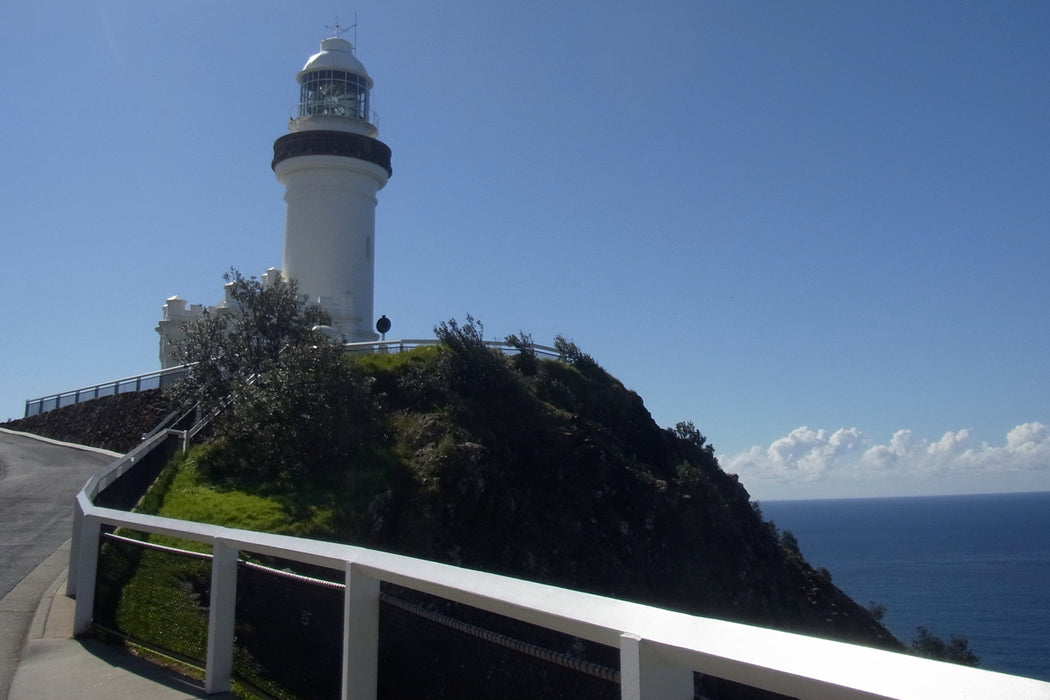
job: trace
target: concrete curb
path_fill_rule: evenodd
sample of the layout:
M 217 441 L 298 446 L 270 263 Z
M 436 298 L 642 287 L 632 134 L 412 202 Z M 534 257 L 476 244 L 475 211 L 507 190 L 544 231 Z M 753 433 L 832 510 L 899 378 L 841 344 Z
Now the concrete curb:
M 23 657 L 30 637 L 39 628 L 42 635 L 50 605 L 43 606 L 42 602 L 48 594 L 52 598 L 65 580 L 71 542 L 67 540 L 53 553 L 20 581 L 0 602 L 0 698 L 7 697 L 18 665 Z
M 33 439 L 53 445 L 71 448 L 117 458 L 122 457 L 124 454 L 110 450 L 74 443 L 61 441 L 26 432 L 18 431 L 0 427 L 0 432 Z
M 34 615 L 27 635 L 26 644 L 36 639 L 49 638 L 73 638 L 73 616 L 75 609 L 75 601 L 63 594 L 59 596 L 59 591 L 65 591 L 68 569 L 64 569 L 44 594 Z

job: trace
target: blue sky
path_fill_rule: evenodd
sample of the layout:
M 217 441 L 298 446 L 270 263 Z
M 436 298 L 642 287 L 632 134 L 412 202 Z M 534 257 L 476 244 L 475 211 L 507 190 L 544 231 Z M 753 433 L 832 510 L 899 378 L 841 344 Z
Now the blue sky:
M 231 266 L 253 275 L 280 264 L 284 194 L 268 165 L 298 96 L 295 75 L 337 18 L 346 26 L 358 13 L 357 54 L 372 75 L 381 139 L 393 149 L 394 177 L 378 197 L 375 312 L 393 319 L 392 337 L 429 337 L 439 321 L 473 314 L 494 340 L 523 329 L 544 345 L 563 333 L 641 395 L 660 425 L 690 419 L 709 437 L 724 465 L 759 499 L 1050 489 L 1050 206 L 1050 40 L 1050 4 L 1027 2 L 597 2 L 467 3 L 361 2 L 352 7 L 321 2 L 6 2 L 0 12 L 0 74 L 6 94 L 0 196 L 5 274 L 0 279 L 0 418 L 21 416 L 24 399 L 158 368 L 156 326 L 164 299 L 176 292 L 194 304 L 220 301 L 222 273 Z

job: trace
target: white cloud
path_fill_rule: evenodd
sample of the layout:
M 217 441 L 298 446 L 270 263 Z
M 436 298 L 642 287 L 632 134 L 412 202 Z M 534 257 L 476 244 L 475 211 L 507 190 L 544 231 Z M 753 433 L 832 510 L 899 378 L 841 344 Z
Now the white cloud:
M 792 431 L 789 435 L 774 441 L 763 455 L 759 448 L 752 448 L 748 455 L 752 457 L 751 464 L 771 469 L 780 476 L 795 474 L 808 481 L 821 478 L 838 460 L 847 455 L 863 442 L 863 436 L 857 428 L 841 429 L 829 434 L 823 429 L 815 431 L 805 425 Z
M 1050 437 L 1050 427 L 1037 422 L 1032 422 L 1017 426 L 1007 434 L 1007 449 L 1019 453 L 1027 453 L 1038 450 L 1041 445 L 1045 445 Z
M 1016 426 L 1008 432 L 1002 446 L 978 442 L 970 428 L 947 432 L 937 440 L 920 439 L 910 430 L 899 430 L 885 443 L 877 443 L 855 427 L 830 431 L 803 426 L 774 441 L 766 448 L 755 446 L 745 452 L 719 457 L 724 470 L 739 474 L 744 485 L 754 492 L 765 491 L 776 497 L 783 497 L 907 493 L 917 490 L 951 492 L 953 488 L 971 490 L 1050 489 L 1050 427 L 1037 421 Z

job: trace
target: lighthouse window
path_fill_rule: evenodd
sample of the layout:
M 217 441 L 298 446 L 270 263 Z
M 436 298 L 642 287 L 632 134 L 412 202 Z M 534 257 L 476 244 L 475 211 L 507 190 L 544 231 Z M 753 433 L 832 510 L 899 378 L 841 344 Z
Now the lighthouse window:
M 367 121 L 369 114 L 369 101 L 367 80 L 361 76 L 343 71 L 331 70 L 321 70 L 310 73 L 302 78 L 301 85 L 300 116 L 328 115 L 348 117 Z

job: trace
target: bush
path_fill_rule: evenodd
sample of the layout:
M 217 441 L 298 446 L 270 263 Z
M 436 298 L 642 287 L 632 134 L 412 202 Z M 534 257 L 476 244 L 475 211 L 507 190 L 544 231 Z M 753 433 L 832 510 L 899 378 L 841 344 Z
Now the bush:
M 205 465 L 213 475 L 222 478 L 236 478 L 268 484 L 270 488 L 283 489 L 327 482 L 329 475 L 341 473 L 356 463 L 366 445 L 382 444 L 382 423 L 370 392 L 371 380 L 345 358 L 339 346 L 325 344 L 316 346 L 300 346 L 287 349 L 280 365 L 234 391 L 233 400 L 221 420 L 219 434 L 226 447 L 219 460 L 210 460 Z
M 306 304 L 294 281 L 287 282 L 279 279 L 266 287 L 256 278 L 245 278 L 234 268 L 224 275 L 233 305 L 204 313 L 199 319 L 185 324 L 186 339 L 176 350 L 176 356 L 181 363 L 194 365 L 190 376 L 173 387 L 170 395 L 188 406 L 199 402 L 207 411 L 220 406 L 239 386 L 282 364 L 282 357 L 288 348 L 327 342 L 313 328 L 330 323 L 329 315 L 319 307 Z
M 935 635 L 925 626 L 918 626 L 917 631 L 917 636 L 911 643 L 909 650 L 916 655 L 932 659 L 970 666 L 979 666 L 979 656 L 970 649 L 968 639 L 964 636 L 954 635 L 946 642 L 941 638 Z

